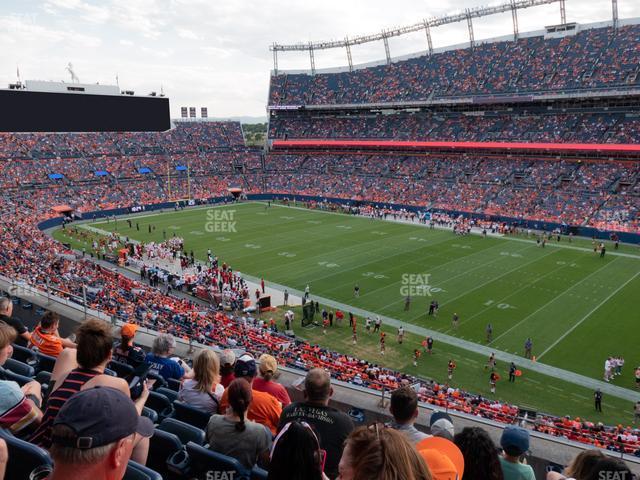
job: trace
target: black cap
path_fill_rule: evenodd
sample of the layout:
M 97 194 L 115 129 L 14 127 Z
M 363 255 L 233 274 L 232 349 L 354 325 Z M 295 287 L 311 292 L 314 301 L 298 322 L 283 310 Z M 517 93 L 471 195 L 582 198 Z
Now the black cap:
M 153 436 L 154 427 L 150 419 L 139 415 L 132 400 L 119 390 L 109 387 L 95 387 L 77 393 L 70 397 L 59 411 L 52 425 L 65 425 L 75 432 L 75 437 L 62 437 L 52 436 L 53 444 L 80 449 L 89 449 L 107 445 L 135 433 L 148 437 Z
M 256 362 L 253 356 L 249 353 L 245 353 L 237 359 L 234 368 L 234 373 L 236 377 L 249 377 L 251 378 L 257 376 L 257 369 Z

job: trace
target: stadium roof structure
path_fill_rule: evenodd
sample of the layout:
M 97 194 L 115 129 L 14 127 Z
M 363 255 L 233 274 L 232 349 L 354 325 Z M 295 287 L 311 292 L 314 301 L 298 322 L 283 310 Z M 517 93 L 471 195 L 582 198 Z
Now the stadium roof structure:
M 518 40 L 519 32 L 517 11 L 523 9 L 556 3 L 560 5 L 560 25 L 567 25 L 566 17 L 565 0 L 511 0 L 508 2 L 500 5 L 467 9 L 463 12 L 426 19 L 411 25 L 389 29 L 383 29 L 380 33 L 358 36 L 339 40 L 289 44 L 273 43 L 269 48 L 273 53 L 274 74 L 278 75 L 278 52 L 302 51 L 309 53 L 311 71 L 312 75 L 316 73 L 314 51 L 338 48 L 346 48 L 349 71 L 353 71 L 353 63 L 351 51 L 351 46 L 380 41 L 384 44 L 387 65 L 391 63 L 391 54 L 388 39 L 394 37 L 424 30 L 426 35 L 429 56 L 434 52 L 431 34 L 431 28 L 453 23 L 467 21 L 469 36 L 469 44 L 472 49 L 475 44 L 473 25 L 473 19 L 511 11 L 513 27 L 513 39 Z M 611 0 L 612 6 L 612 17 L 614 29 L 618 27 L 618 17 L 617 0 Z

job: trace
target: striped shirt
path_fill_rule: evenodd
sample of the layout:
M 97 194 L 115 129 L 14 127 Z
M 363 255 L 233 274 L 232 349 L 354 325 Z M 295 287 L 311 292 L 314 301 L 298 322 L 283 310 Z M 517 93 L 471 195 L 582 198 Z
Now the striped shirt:
M 51 436 L 53 424 L 58 412 L 69 398 L 76 393 L 90 380 L 101 373 L 97 371 L 83 368 L 78 368 L 71 371 L 60 386 L 49 396 L 41 424 L 29 441 L 37 445 L 46 449 L 50 448 L 51 444 Z

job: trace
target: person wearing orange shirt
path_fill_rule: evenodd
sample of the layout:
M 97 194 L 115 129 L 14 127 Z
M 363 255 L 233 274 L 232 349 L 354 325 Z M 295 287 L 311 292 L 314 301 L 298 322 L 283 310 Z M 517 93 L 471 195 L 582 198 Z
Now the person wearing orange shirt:
M 247 415 L 249 419 L 266 426 L 275 436 L 282 411 L 282 404 L 275 397 L 268 393 L 256 390 L 252 388 L 252 398 Z M 236 360 L 234 370 L 235 378 L 244 378 L 252 385 L 257 373 L 257 368 L 255 360 L 252 355 L 246 353 Z M 228 398 L 228 390 L 225 390 L 220 401 L 220 411 L 223 415 L 230 406 Z
M 72 341 L 66 338 L 61 338 L 58 331 L 59 321 L 59 316 L 55 312 L 47 311 L 42 317 L 38 325 L 31 335 L 29 343 L 30 347 L 45 355 L 56 357 L 61 353 L 64 348 L 76 348 L 76 344 Z

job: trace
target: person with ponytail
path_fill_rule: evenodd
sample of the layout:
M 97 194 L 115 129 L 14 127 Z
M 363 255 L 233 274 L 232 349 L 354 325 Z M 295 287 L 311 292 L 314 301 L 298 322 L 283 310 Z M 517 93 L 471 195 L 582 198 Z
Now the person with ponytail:
M 122 363 L 128 364 L 134 368 L 136 368 L 145 361 L 145 353 L 142 348 L 134 344 L 134 338 L 138 329 L 138 325 L 131 323 L 126 323 L 121 328 L 121 342 L 114 344 L 113 355 L 113 360 Z
M 252 400 L 252 392 L 251 385 L 243 378 L 236 378 L 225 391 L 227 395 L 229 405 L 223 415 L 212 415 L 206 429 L 208 443 L 211 450 L 235 458 L 246 468 L 250 469 L 257 464 L 263 466 L 267 463 L 272 441 L 272 435 L 268 428 L 260 424 L 247 419 L 247 412 Z

